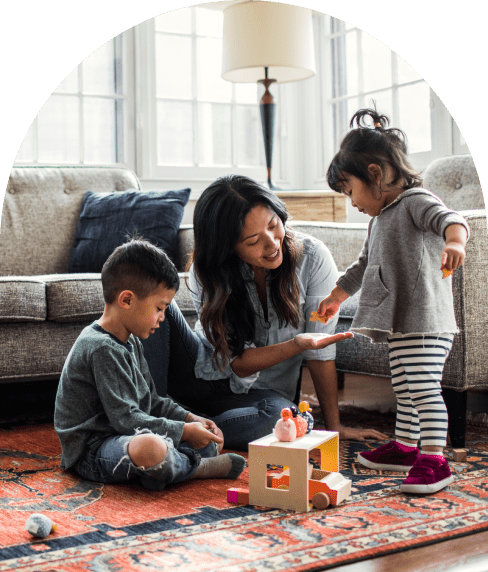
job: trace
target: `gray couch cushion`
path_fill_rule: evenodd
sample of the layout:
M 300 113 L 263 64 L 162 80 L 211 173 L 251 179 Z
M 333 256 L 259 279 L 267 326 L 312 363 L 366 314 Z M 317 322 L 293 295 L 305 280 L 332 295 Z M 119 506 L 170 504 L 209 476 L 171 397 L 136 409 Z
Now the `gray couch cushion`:
M 40 276 L 46 283 L 47 319 L 56 322 L 70 322 L 91 321 L 100 317 L 104 309 L 104 302 L 100 274 L 67 274 L 59 275 Z
M 140 188 L 139 181 L 131 170 L 120 168 L 76 167 L 24 167 L 12 169 L 5 196 L 3 207 L 0 240 L 0 275 L 11 275 L 26 276 L 61 273 L 66 272 L 72 249 L 83 197 L 88 189 L 103 192 L 121 191 L 131 188 Z
M 195 314 L 196 318 L 196 313 L 187 284 L 188 273 L 179 273 L 180 281 L 180 286 L 178 291 L 175 297 L 175 300 L 180 310 L 185 317 Z
M 0 322 L 36 322 L 45 320 L 47 313 L 45 285 L 44 281 L 32 277 L 14 276 L 5 276 L 0 278 Z
M 350 264 L 356 260 L 363 246 L 364 241 L 367 235 L 367 223 L 340 223 L 326 222 L 328 223 L 314 222 L 290 221 L 289 226 L 301 232 L 311 235 L 320 240 L 329 248 L 339 271 L 343 273 Z
M 59 323 L 46 321 L 38 323 L 0 323 L 0 347 L 3 355 L 8 356 L 8 359 L 0 359 L 0 382 L 51 379 L 59 379 L 67 355 L 86 323 Z
M 423 176 L 423 186 L 441 198 L 446 205 L 450 208 L 458 211 L 472 209 L 485 209 L 483 195 L 478 174 L 472 156 L 467 154 L 465 155 L 459 155 L 442 157 L 433 161 L 427 168 Z

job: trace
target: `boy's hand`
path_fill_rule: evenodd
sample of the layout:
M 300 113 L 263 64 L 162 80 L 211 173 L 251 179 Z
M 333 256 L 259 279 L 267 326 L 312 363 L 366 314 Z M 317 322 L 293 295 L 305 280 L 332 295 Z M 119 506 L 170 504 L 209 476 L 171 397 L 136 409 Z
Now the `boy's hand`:
M 219 444 L 223 444 L 223 438 L 218 435 L 218 429 L 216 425 L 213 421 L 189 413 L 185 420 L 185 425 L 182 436 L 181 441 L 186 441 L 195 449 L 201 449 L 213 441 Z
M 321 349 L 333 344 L 344 340 L 345 339 L 354 337 L 353 332 L 345 332 L 332 335 L 321 333 L 302 333 L 295 336 L 294 340 L 297 345 L 304 351 L 308 349 Z
M 185 421 L 186 422 L 199 422 L 203 424 L 206 429 L 210 431 L 216 435 L 218 435 L 218 428 L 214 421 L 211 420 L 194 414 L 188 414 L 192 416 L 190 420 L 188 415 Z

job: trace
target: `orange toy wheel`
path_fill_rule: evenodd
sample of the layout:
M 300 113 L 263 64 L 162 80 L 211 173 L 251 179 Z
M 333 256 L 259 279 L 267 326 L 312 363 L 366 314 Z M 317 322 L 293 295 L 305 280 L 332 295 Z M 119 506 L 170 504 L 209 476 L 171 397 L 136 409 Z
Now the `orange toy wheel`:
M 324 509 L 328 507 L 330 503 L 330 499 L 329 497 L 326 493 L 322 492 L 318 492 L 313 496 L 312 501 L 312 505 L 317 509 Z

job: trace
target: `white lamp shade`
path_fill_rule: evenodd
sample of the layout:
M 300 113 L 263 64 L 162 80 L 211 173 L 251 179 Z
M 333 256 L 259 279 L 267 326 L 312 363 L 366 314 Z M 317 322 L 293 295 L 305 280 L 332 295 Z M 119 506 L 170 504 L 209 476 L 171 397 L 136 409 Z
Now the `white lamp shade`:
M 249 1 L 231 5 L 224 9 L 222 78 L 234 82 L 255 82 L 265 77 L 264 67 L 268 67 L 268 77 L 281 83 L 305 79 L 315 74 L 315 62 L 313 40 L 312 15 L 310 9 L 275 2 L 259 1 Z

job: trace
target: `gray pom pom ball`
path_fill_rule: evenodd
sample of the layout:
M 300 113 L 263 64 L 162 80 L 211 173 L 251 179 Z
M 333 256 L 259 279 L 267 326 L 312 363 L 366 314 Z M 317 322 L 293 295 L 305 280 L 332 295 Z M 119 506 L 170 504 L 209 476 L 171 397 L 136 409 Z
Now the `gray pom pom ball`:
M 48 536 L 51 532 L 56 530 L 56 526 L 49 517 L 39 513 L 34 513 L 27 519 L 25 527 L 28 532 L 33 536 L 39 538 L 44 538 Z

